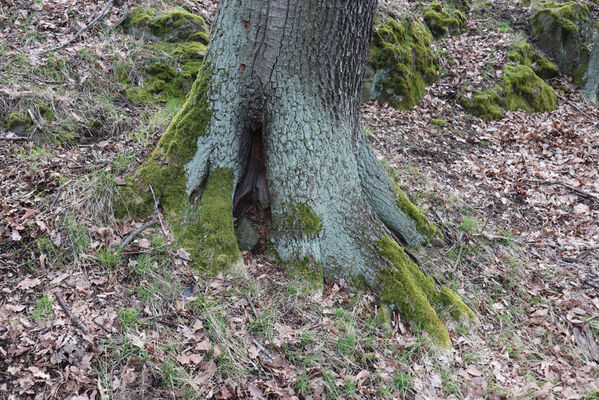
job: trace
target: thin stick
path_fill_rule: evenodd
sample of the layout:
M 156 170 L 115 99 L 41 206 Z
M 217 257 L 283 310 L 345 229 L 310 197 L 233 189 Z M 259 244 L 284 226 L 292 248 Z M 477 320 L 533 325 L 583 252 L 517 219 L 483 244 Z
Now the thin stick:
M 105 5 L 99 14 L 88 24 L 82 28 L 69 40 L 55 47 L 45 50 L 41 51 L 37 54 L 42 55 L 59 50 L 67 46 L 73 42 L 83 33 L 98 22 L 106 13 L 112 6 L 115 0 L 109 0 Z
M 250 296 L 244 290 L 243 293 L 251 308 L 254 315 L 256 319 L 259 319 L 259 315 L 256 310 L 252 300 Z
M 572 186 L 559 181 L 539 180 L 529 179 L 529 181 L 534 182 L 540 184 L 556 185 L 560 185 L 568 189 L 573 191 L 581 196 L 598 201 L 599 201 L 599 196 L 589 193 L 579 189 Z
M 18 136 L 10 136 L 12 137 L 5 136 L 1 136 L 0 139 L 1 140 L 15 141 L 22 140 L 29 140 L 29 138 L 28 137 Z
M 72 314 L 72 313 L 64 301 L 59 292 L 55 291 L 56 292 L 53 292 L 54 297 L 56 298 L 59 304 L 67 315 L 80 330 L 85 334 L 89 333 L 88 332 L 86 328 L 78 318 Z
M 131 232 L 129 236 L 124 239 L 119 246 L 120 250 L 126 247 L 135 237 L 146 229 L 155 224 L 156 222 L 153 218 L 152 219 L 139 228 L 138 228 Z
M 36 129 L 37 129 L 41 132 L 45 131 L 44 130 L 42 126 L 37 120 L 34 115 L 30 108 L 29 110 L 28 108 L 28 113 L 34 124 Z
M 564 101 L 565 101 L 569 104 L 575 109 L 582 114 L 591 120 L 594 124 L 595 126 L 597 123 L 597 119 L 592 117 L 592 116 L 587 113 L 579 108 L 578 107 L 576 104 L 563 96 L 557 94 L 558 98 L 559 98 Z

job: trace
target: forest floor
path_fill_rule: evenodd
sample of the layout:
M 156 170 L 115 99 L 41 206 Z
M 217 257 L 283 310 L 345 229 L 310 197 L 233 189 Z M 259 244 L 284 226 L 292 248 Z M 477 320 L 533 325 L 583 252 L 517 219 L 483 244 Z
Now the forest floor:
M 7 0 L 0 3 L 0 122 L 13 113 L 36 117 L 26 133 L 0 131 L 0 399 L 163 399 L 177 398 L 392 399 L 599 399 L 599 106 L 582 101 L 580 93 L 564 76 L 553 83 L 559 96 L 557 111 L 539 114 L 511 111 L 500 121 L 487 122 L 471 116 L 456 104 L 455 97 L 464 84 L 483 85 L 505 65 L 508 50 L 522 37 L 528 10 L 506 1 L 476 4 L 465 33 L 436 42 L 445 71 L 417 107 L 405 113 L 374 101 L 363 106 L 365 129 L 378 156 L 409 195 L 445 233 L 446 245 L 417 253 L 422 268 L 444 284 L 454 287 L 482 320 L 479 326 L 465 327 L 447 321 L 454 345 L 450 352 L 439 351 L 414 327 L 395 314 L 389 330 L 377 323 L 375 295 L 353 291 L 344 281 L 327 282 L 322 293 L 291 279 L 259 251 L 244 254 L 248 274 L 199 275 L 189 267 L 188 253 L 172 246 L 172 235 L 158 211 L 147 221 L 113 219 L 113 199 L 124 176 L 134 170 L 154 146 L 181 102 L 136 105 L 125 99 L 115 66 L 128 64 L 134 72 L 145 57 L 141 44 L 117 27 L 125 9 L 114 7 L 100 23 L 66 48 L 40 56 L 36 51 L 62 43 L 101 10 L 104 4 L 82 1 L 41 1 Z M 213 1 L 153 1 L 146 1 L 158 7 L 182 6 L 210 19 L 216 9 Z M 589 1 L 596 21 L 599 7 Z

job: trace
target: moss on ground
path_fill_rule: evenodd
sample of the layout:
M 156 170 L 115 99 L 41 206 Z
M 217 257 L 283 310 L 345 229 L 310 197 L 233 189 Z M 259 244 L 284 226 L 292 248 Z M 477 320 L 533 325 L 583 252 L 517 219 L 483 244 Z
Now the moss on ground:
M 318 290 L 322 289 L 324 286 L 324 281 L 322 267 L 321 263 L 307 257 L 301 260 L 292 260 L 279 263 L 284 266 L 287 275 L 308 284 L 312 288 Z
M 466 23 L 466 17 L 463 12 L 458 9 L 452 8 L 444 8 L 442 4 L 438 2 L 432 2 L 429 7 L 423 7 L 423 16 L 426 24 L 435 37 L 441 37 L 449 35 L 453 35 L 461 33 Z
M 369 98 L 391 103 L 394 108 L 409 109 L 416 105 L 424 95 L 426 87 L 434 82 L 438 78 L 439 67 L 431 48 L 433 37 L 427 28 L 419 21 L 410 19 L 400 22 L 388 19 L 384 24 L 375 27 L 370 53 L 370 65 L 376 72 L 373 79 L 373 89 Z
M 443 241 L 443 234 L 435 225 L 431 223 L 421 210 L 414 204 L 409 199 L 397 184 L 390 178 L 394 186 L 394 194 L 396 205 L 415 223 L 416 229 L 431 242 L 436 238 Z
M 520 109 L 531 113 L 553 111 L 557 106 L 557 97 L 553 89 L 537 76 L 531 68 L 525 65 L 517 64 L 507 64 L 503 70 L 503 80 L 494 88 L 490 88 L 484 91 L 476 91 L 469 97 L 463 94 L 458 99 L 459 103 L 474 115 L 487 120 L 497 120 L 503 116 L 503 110 L 513 110 Z
M 524 42 L 519 45 L 513 50 L 509 52 L 508 57 L 513 62 L 530 67 L 541 79 L 551 79 L 559 76 L 559 69 L 550 61 L 536 52 L 534 50 L 530 44 Z

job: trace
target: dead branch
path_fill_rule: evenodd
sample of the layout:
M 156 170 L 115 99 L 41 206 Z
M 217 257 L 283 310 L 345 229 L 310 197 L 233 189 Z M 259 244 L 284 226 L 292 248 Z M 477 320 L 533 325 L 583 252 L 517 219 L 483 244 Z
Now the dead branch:
M 58 291 L 53 292 L 53 294 L 56 299 L 63 310 L 67 315 L 80 330 L 87 336 L 88 332 L 86 328 L 80 320 L 75 316 L 72 313 L 68 307 Z
M 104 6 L 103 8 L 90 23 L 86 25 L 77 32 L 72 38 L 65 42 L 55 47 L 41 51 L 37 54 L 42 55 L 59 50 L 69 45 L 79 38 L 79 36 L 97 23 L 107 12 L 114 4 L 114 0 L 109 0 Z
M 119 250 L 124 248 L 139 234 L 156 223 L 156 222 L 153 217 L 152 219 L 139 228 L 138 228 L 131 232 L 129 236 L 124 239 L 119 246 Z
M 558 181 L 543 180 L 539 180 L 529 179 L 530 182 L 532 182 L 536 183 L 540 185 L 544 184 L 549 185 L 559 185 L 564 187 L 578 194 L 583 197 L 591 199 L 597 201 L 599 201 L 599 196 L 589 193 L 562 182 Z

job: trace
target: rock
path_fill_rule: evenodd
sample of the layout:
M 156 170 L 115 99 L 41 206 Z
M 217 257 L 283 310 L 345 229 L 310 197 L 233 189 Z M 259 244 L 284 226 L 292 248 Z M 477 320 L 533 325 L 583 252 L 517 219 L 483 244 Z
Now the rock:
M 438 2 L 430 3 L 430 7 L 423 8 L 423 14 L 425 22 L 435 37 L 442 37 L 448 35 L 460 34 L 465 25 L 466 17 L 463 12 L 458 9 L 452 8 L 443 8 L 442 4 Z
M 550 79 L 559 76 L 559 71 L 557 67 L 546 58 L 535 52 L 531 45 L 524 42 L 519 45 L 508 54 L 508 58 L 512 61 L 531 68 L 541 79 Z
M 129 34 L 137 38 L 152 41 L 179 42 L 195 41 L 208 44 L 208 29 L 203 18 L 197 15 L 191 13 L 183 9 L 174 9 L 161 14 L 157 10 L 151 9 L 137 8 L 130 13 L 125 23 L 125 26 Z
M 587 44 L 591 40 L 593 32 L 589 9 L 586 5 L 571 1 L 564 3 L 546 2 L 542 3 L 541 8 L 535 12 L 531 22 L 537 46 L 557 64 L 561 72 L 572 77 L 574 84 L 581 85 L 587 70 L 590 56 L 590 51 Z
M 257 233 L 252 224 L 246 217 L 242 217 L 238 222 L 236 233 L 238 243 L 241 250 L 245 250 L 249 251 L 253 249 L 260 240 L 260 235 Z
M 375 27 L 370 53 L 369 64 L 365 80 L 363 96 L 364 100 L 377 100 L 390 103 L 394 108 L 403 109 L 411 109 L 424 96 L 426 87 L 434 82 L 438 78 L 439 67 L 431 48 L 433 40 L 432 34 L 422 22 L 412 19 L 407 19 L 400 21 L 389 19 L 384 23 Z
M 584 83 L 582 90 L 585 97 L 588 100 L 599 104 L 599 35 L 596 40 L 592 51 L 590 57 L 588 68 L 583 79 Z

